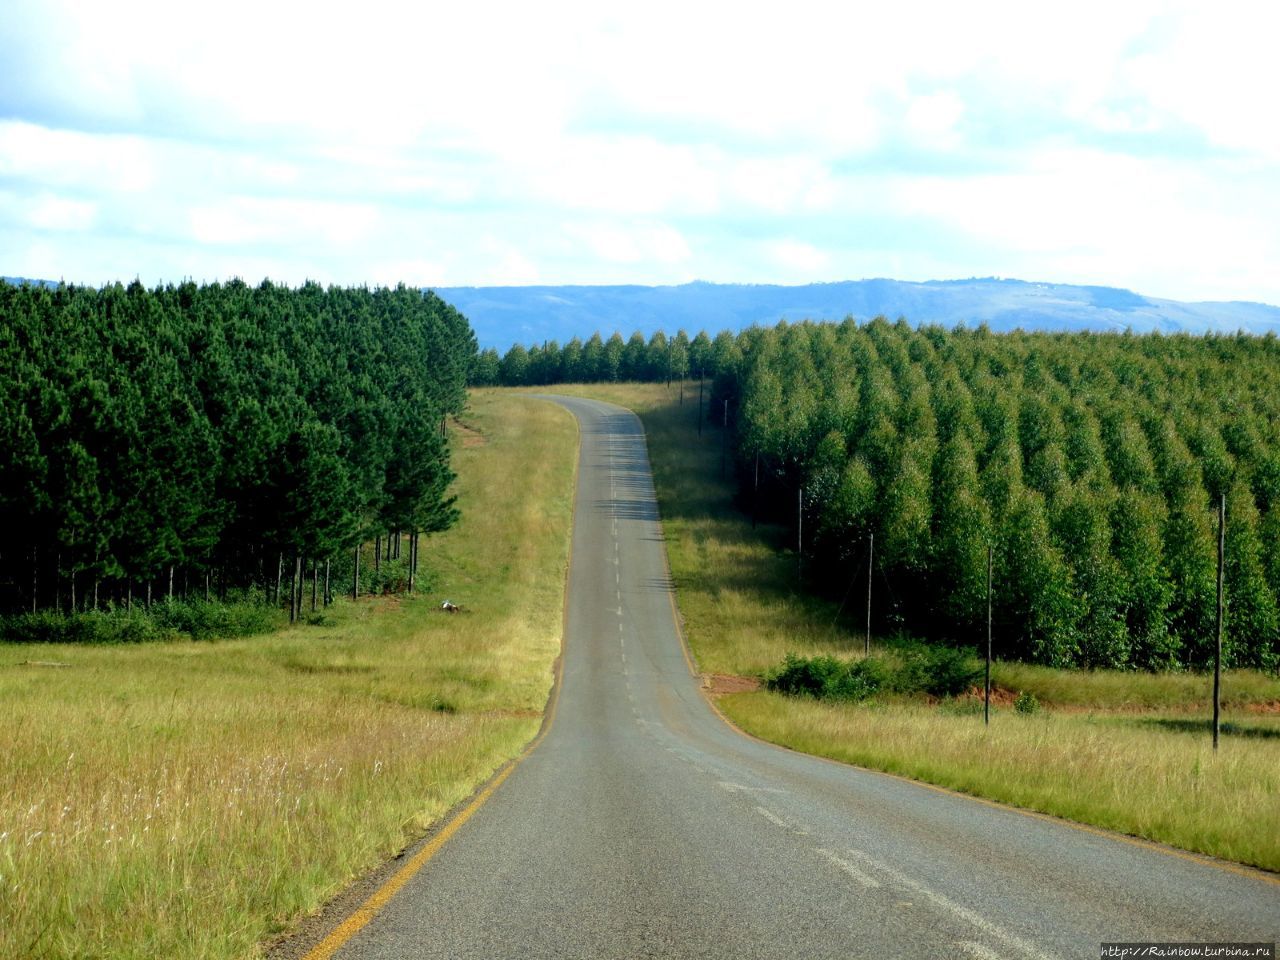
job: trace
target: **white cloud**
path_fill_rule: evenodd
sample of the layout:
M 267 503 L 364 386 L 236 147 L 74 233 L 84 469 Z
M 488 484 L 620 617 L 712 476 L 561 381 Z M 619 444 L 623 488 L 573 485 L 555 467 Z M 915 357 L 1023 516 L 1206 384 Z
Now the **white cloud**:
M 153 0 L 87 5 L 74 0 L 13 0 L 6 9 L 6 56 L 0 66 L 0 172 L 0 259 L 95 281 L 138 273 L 150 280 L 270 270 L 274 278 L 437 283 L 713 279 L 804 280 L 890 274 L 919 280 L 948 270 L 1115 283 L 1152 293 L 1280 300 L 1273 264 L 1280 259 L 1280 125 L 1271 121 L 1280 65 L 1272 50 L 1280 15 L 1265 5 L 1090 1 L 1057 7 L 1007 0 L 965 5 L 920 0 L 872 6 L 798 0 L 781 9 L 659 0 L 640 8 L 589 3 L 409 5 L 383 0 L 350 5 L 229 0 L 195 29 L 177 29 L 172 5 Z
M 691 255 L 689 245 L 679 231 L 663 224 L 625 224 L 609 222 L 572 223 L 566 226 L 566 232 L 583 243 L 593 256 L 608 263 L 633 265 L 654 262 L 664 265 L 676 265 L 687 261 Z
M 808 243 L 791 239 L 785 239 L 768 244 L 771 257 L 790 275 L 804 277 L 820 276 L 825 274 L 831 263 L 831 256 L 826 252 Z
M 86 231 L 93 225 L 97 210 L 96 204 L 50 195 L 41 195 L 32 203 L 28 216 L 31 224 L 40 229 L 56 231 Z

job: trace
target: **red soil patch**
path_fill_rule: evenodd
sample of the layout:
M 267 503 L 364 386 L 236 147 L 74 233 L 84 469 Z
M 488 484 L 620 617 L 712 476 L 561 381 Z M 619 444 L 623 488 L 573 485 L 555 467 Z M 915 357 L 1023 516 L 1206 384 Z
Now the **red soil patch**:
M 991 703 L 998 706 L 1011 707 L 1017 699 L 1018 693 L 1011 690 L 993 685 L 991 692 Z M 975 685 L 969 688 L 968 695 L 972 699 L 984 700 L 984 689 Z

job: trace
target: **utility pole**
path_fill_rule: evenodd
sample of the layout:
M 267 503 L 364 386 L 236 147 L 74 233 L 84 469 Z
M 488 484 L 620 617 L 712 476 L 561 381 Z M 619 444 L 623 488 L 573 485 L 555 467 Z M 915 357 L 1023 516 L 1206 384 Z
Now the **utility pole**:
M 984 690 L 984 725 L 989 725 L 991 685 L 992 643 L 992 583 L 993 561 L 993 547 L 989 544 L 988 549 L 987 580 L 987 636 Z
M 1224 608 L 1224 576 L 1226 497 L 1224 492 L 1220 497 L 1219 510 L 1217 585 L 1216 639 L 1213 690 L 1213 731 L 1212 736 L 1213 748 L 1216 752 L 1219 745 L 1221 668 Z
M 703 404 L 703 373 L 701 369 L 699 371 L 699 386 L 698 409 L 698 435 L 700 438 L 702 434 Z
M 727 420 L 729 401 L 727 397 L 724 401 L 724 407 L 722 431 L 722 445 L 721 474 L 722 480 L 726 478 L 727 464 Z
M 797 573 L 798 577 L 802 577 L 803 549 L 803 488 L 801 485 L 798 489 L 797 554 Z
M 872 591 L 872 578 L 874 555 L 874 532 L 869 534 L 868 562 L 867 589 L 866 630 L 864 644 L 864 656 L 869 656 L 871 633 Z
M 758 502 L 759 472 L 759 452 L 757 451 L 754 458 L 754 477 L 753 486 L 752 509 L 751 513 L 752 521 L 752 528 L 755 529 L 757 524 Z

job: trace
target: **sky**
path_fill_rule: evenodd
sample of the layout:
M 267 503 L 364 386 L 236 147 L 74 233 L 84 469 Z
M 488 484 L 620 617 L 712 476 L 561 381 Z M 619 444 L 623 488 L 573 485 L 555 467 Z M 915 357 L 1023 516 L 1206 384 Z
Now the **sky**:
M 974 2 L 601 3 L 251 2 L 175 5 L 169 0 L 5 0 L 0 57 L 0 274 L 94 284 L 139 278 L 148 285 L 192 279 L 429 286 L 715 282 L 802 283 L 876 277 L 918 280 L 988 276 L 1119 286 L 1160 298 L 1280 302 L 1280 60 L 1280 6 L 1272 3 Z

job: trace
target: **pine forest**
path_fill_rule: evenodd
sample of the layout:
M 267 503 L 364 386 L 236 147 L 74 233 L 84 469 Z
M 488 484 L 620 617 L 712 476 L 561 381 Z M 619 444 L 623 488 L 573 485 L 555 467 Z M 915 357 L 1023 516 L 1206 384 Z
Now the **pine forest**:
M 414 289 L 248 286 L 241 282 L 147 288 L 136 282 L 102 288 L 0 284 L 0 605 L 8 612 L 126 608 L 181 593 L 264 596 L 302 567 L 349 555 L 359 543 L 387 532 L 441 530 L 454 520 L 443 418 L 463 408 L 466 375 L 477 348 L 467 319 L 437 297 Z

